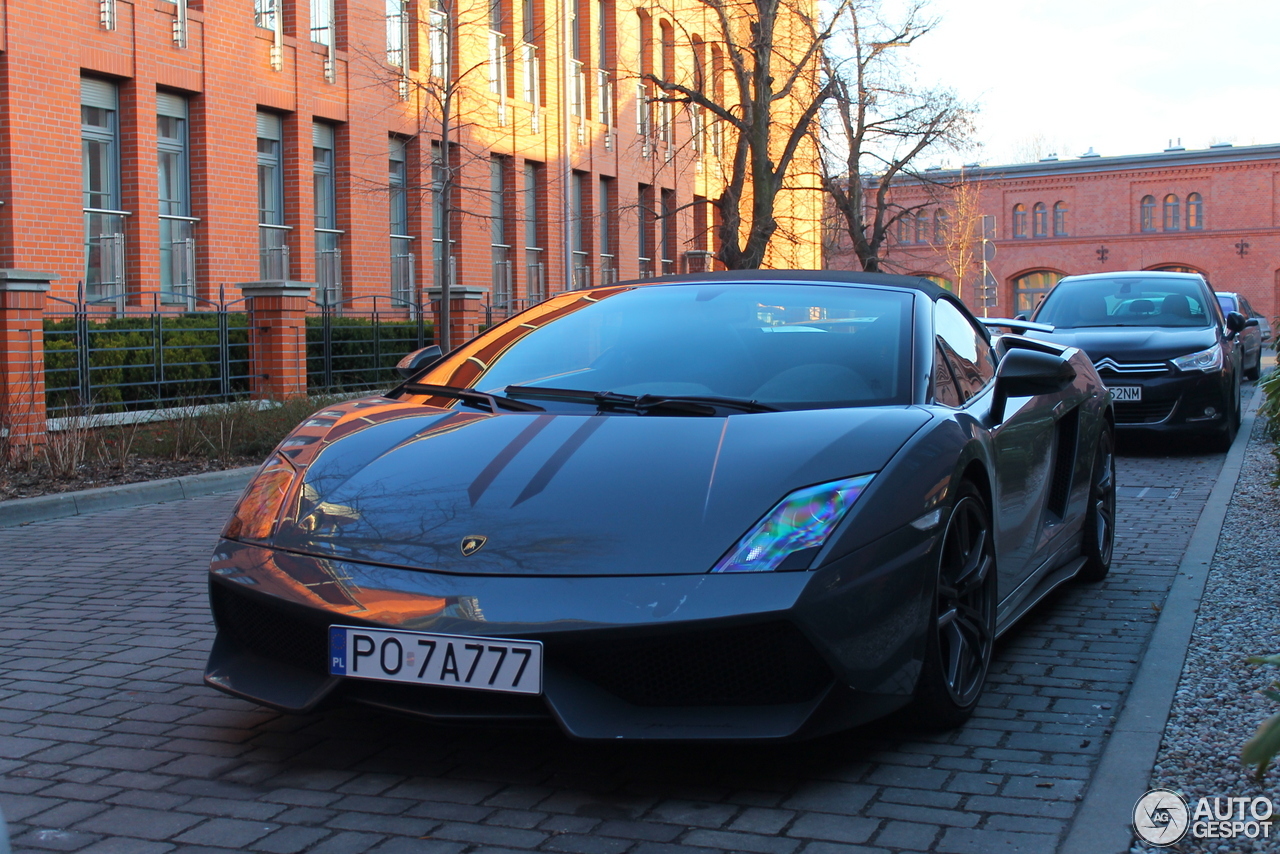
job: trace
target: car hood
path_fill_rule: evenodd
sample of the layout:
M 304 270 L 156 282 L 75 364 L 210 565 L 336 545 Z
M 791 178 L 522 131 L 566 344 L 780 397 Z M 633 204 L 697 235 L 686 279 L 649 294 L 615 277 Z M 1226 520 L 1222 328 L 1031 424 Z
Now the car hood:
M 1075 329 L 1060 329 L 1050 333 L 1030 332 L 1028 336 L 1082 349 L 1095 363 L 1108 356 L 1118 362 L 1147 362 L 1164 361 L 1211 347 L 1218 340 L 1216 328 L 1106 327 L 1087 327 Z
M 281 522 L 272 541 L 275 547 L 328 556 L 461 574 L 590 575 L 704 573 L 787 493 L 804 486 L 882 469 L 904 442 L 930 418 L 917 408 L 836 409 L 699 417 L 512 413 L 494 415 L 413 408 L 410 415 L 374 423 L 313 444 L 296 510 Z

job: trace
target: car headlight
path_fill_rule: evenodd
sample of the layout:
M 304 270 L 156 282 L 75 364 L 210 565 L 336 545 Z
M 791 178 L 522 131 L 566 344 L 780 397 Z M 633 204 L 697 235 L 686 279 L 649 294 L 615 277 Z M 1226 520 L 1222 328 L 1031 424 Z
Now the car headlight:
M 742 537 L 738 542 L 713 568 L 711 572 L 750 572 L 775 570 L 788 563 L 787 569 L 806 569 L 813 557 L 873 478 L 875 474 L 866 474 L 799 489 L 788 495 Z
M 1172 364 L 1181 371 L 1190 371 L 1199 370 L 1207 373 L 1220 370 L 1223 365 L 1223 351 L 1220 344 L 1216 344 L 1208 349 L 1173 359 Z
M 282 454 L 275 454 L 263 465 L 237 504 L 223 533 L 224 537 L 232 539 L 265 540 L 270 537 L 294 482 L 299 472 Z

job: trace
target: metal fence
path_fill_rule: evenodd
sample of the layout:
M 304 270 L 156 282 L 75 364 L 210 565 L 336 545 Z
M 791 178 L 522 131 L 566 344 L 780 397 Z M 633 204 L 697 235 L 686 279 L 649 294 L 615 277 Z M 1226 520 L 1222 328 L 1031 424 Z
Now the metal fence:
M 313 302 L 311 312 L 307 319 L 306 356 L 308 388 L 313 391 L 351 391 L 372 388 L 385 388 L 402 380 L 394 369 L 397 362 L 408 353 L 434 343 L 433 329 L 423 319 L 426 313 L 422 304 L 387 296 L 360 296 L 329 304 Z
M 116 296 L 86 299 L 81 285 L 75 301 L 49 296 L 44 319 L 45 398 L 49 418 L 98 412 L 125 411 L 228 401 L 248 394 L 250 387 L 249 323 L 243 300 L 215 301 L 183 296 L 176 302 L 173 294 L 159 291 L 130 294 L 126 301 Z

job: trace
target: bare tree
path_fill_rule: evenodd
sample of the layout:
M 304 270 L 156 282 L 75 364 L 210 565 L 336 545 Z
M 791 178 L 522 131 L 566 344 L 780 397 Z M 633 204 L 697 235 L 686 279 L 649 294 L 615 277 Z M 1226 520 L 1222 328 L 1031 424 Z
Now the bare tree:
M 824 46 L 822 61 L 831 98 L 823 130 L 823 184 L 840 219 L 862 270 L 879 271 L 883 262 L 882 249 L 894 223 L 904 216 L 913 216 L 932 201 L 905 207 L 895 203 L 890 192 L 894 181 L 906 176 L 930 183 L 928 176 L 916 167 L 926 154 L 965 147 L 974 110 L 949 90 L 916 87 L 911 83 L 900 58 L 903 52 L 932 30 L 936 22 L 923 14 L 923 0 L 915 0 L 895 23 L 880 19 L 875 0 L 856 0 L 840 10 L 838 35 Z
M 982 220 L 981 197 L 981 185 L 966 176 L 962 167 L 957 178 L 949 183 L 940 210 L 945 211 L 946 219 L 941 239 L 935 246 L 940 251 L 951 274 L 952 283 L 957 295 L 964 298 L 966 281 L 979 269 L 974 264 L 981 256 Z
M 779 226 L 777 206 L 797 163 L 802 161 L 822 105 L 830 95 L 831 87 L 821 79 L 819 57 L 822 44 L 831 34 L 831 21 L 820 21 L 813 0 L 705 0 L 708 31 L 700 34 L 708 49 L 716 47 L 723 52 L 725 81 L 707 81 L 697 61 L 691 78 L 678 78 L 674 69 L 666 74 L 645 73 L 642 77 L 661 92 L 651 99 L 656 104 L 684 104 L 727 128 L 722 158 L 723 182 L 718 195 L 708 201 L 718 212 L 719 261 L 730 269 L 754 269 L 762 266 L 767 248 Z M 673 7 L 666 14 L 688 32 L 693 31 Z

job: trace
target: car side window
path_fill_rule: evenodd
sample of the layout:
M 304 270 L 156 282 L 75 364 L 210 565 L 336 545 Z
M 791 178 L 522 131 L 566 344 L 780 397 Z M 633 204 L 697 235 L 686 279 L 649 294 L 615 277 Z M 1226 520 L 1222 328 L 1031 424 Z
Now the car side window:
M 940 346 L 946 354 L 953 368 L 955 382 L 959 390 L 962 403 L 980 393 L 995 377 L 995 361 L 994 354 L 986 337 L 963 313 L 946 299 L 940 299 L 935 304 L 935 332 Z
M 962 402 L 949 361 L 944 351 L 941 339 L 935 343 L 935 362 L 932 391 L 934 402 L 940 405 L 956 408 L 960 407 Z

